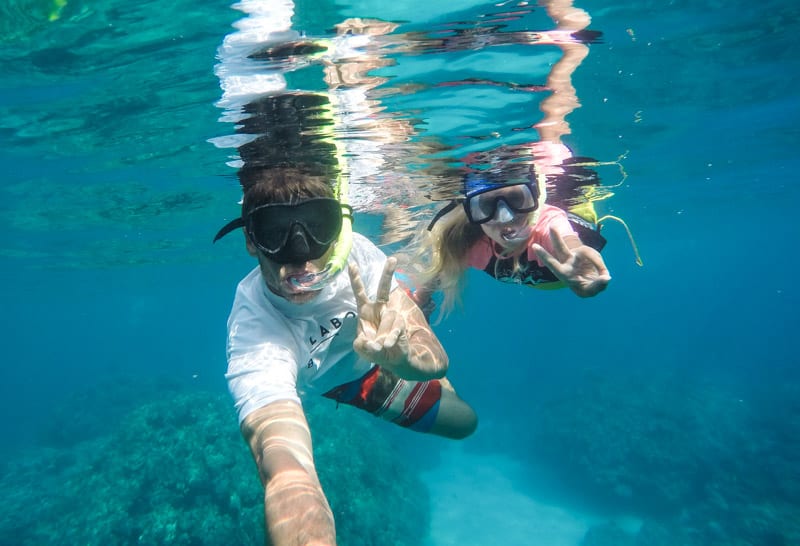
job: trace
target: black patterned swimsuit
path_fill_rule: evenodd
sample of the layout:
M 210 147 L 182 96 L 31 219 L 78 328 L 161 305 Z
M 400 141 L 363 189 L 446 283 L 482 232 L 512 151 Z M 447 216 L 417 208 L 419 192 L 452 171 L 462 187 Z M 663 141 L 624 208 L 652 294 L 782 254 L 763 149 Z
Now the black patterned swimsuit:
M 552 283 L 560 283 L 557 277 L 546 266 L 540 265 L 536 259 L 529 260 L 527 251 L 518 256 L 501 257 L 497 254 L 496 244 L 493 243 L 495 253 L 483 271 L 493 277 L 503 282 L 536 286 Z M 606 245 L 606 240 L 592 224 L 573 214 L 568 213 L 570 224 L 584 244 L 593 248 L 599 252 Z

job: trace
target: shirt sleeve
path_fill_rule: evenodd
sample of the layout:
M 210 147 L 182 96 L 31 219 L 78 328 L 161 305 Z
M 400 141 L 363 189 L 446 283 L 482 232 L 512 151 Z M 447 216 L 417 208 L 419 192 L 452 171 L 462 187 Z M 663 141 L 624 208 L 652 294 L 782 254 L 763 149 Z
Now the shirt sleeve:
M 291 400 L 301 403 L 296 389 L 297 377 L 297 359 L 287 348 L 270 343 L 265 344 L 229 361 L 226 379 L 241 423 L 248 414 L 257 409 L 279 400 Z
M 297 393 L 298 363 L 298 350 L 290 331 L 277 315 L 261 305 L 241 284 L 228 323 L 228 335 L 227 346 L 228 366 L 226 377 L 240 422 L 251 412 L 279 400 L 291 400 L 301 402 Z
M 466 254 L 466 263 L 467 267 L 483 270 L 487 267 L 493 256 L 492 243 L 488 236 L 482 236 L 476 243 L 469 248 Z

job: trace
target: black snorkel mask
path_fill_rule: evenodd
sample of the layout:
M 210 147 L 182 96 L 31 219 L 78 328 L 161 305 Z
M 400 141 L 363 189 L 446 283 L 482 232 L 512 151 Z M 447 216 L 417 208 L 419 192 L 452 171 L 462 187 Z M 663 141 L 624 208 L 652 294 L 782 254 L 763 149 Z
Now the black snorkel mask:
M 244 227 L 250 241 L 270 259 L 279 264 L 300 264 L 322 257 L 338 237 L 342 229 L 343 217 L 343 206 L 338 200 L 331 198 L 310 198 L 294 203 L 265 204 L 254 208 L 241 217 L 234 220 L 223 227 L 214 238 L 214 242 L 237 228 Z M 351 210 L 345 205 L 345 210 Z

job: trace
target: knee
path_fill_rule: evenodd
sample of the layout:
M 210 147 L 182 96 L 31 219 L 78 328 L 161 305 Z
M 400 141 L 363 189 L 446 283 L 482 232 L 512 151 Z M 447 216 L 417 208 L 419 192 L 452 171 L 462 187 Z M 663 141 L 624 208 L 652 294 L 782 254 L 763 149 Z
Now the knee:
M 477 428 L 478 422 L 478 418 L 475 412 L 468 405 L 464 404 L 456 411 L 451 411 L 447 418 L 438 420 L 431 432 L 452 439 L 459 440 L 467 438 L 474 433 Z
M 476 431 L 478 424 L 478 419 L 477 415 L 471 407 L 466 406 L 463 416 L 458 420 L 460 421 L 459 425 L 455 431 L 457 433 L 452 437 L 455 439 L 463 439 L 471 436 Z

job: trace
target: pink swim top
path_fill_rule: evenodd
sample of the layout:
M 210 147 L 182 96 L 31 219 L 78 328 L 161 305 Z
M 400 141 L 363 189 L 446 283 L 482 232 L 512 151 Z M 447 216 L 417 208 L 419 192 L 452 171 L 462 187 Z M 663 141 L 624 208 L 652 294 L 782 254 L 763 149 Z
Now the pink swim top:
M 551 226 L 555 227 L 556 231 L 563 237 L 570 234 L 577 235 L 569 222 L 566 212 L 558 207 L 545 204 L 533 229 L 527 247 L 527 261 L 536 263 L 539 267 L 543 267 L 538 258 L 531 248 L 532 244 L 536 242 L 552 254 L 554 249 L 549 234 Z M 469 267 L 485 270 L 495 256 L 494 248 L 495 244 L 488 236 L 484 236 L 468 250 L 466 257 L 466 262 Z M 518 255 L 522 254 L 521 250 Z

